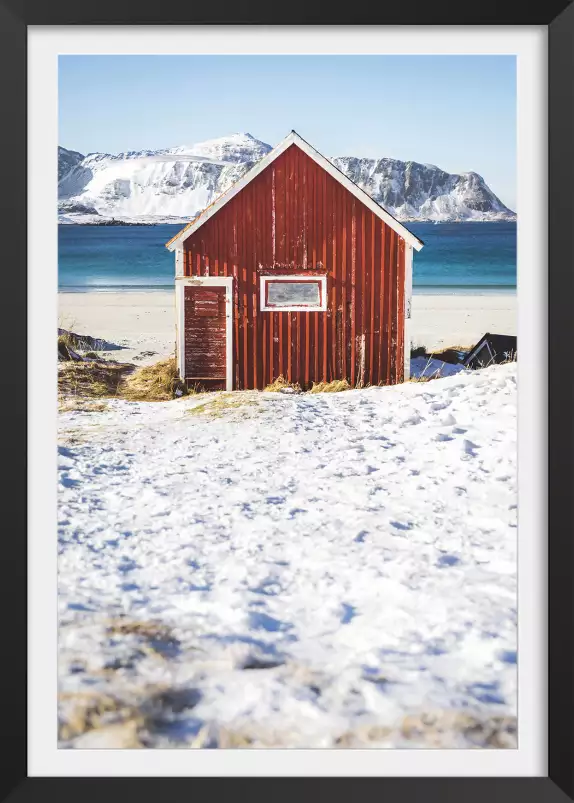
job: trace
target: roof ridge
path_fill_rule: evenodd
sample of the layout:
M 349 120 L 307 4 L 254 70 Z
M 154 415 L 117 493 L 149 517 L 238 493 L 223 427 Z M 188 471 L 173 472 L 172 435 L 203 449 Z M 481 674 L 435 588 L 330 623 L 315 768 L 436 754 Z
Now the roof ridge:
M 182 241 L 203 224 L 223 205 L 255 178 L 261 171 L 265 169 L 288 148 L 295 144 L 336 180 L 393 229 L 406 241 L 417 250 L 423 247 L 424 243 L 363 189 L 351 179 L 330 160 L 322 154 L 293 129 L 286 137 L 252 166 L 245 174 L 215 199 L 182 229 L 167 242 L 166 246 L 169 250 L 173 250 L 177 241 Z

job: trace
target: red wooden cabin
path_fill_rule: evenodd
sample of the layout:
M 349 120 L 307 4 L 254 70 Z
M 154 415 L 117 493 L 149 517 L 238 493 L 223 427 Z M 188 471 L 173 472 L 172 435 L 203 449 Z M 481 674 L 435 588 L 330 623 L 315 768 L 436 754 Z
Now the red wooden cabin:
M 424 244 L 294 131 L 170 241 L 166 246 L 176 254 L 177 361 L 180 374 L 187 382 L 215 389 L 262 389 L 281 375 L 305 388 L 316 382 L 346 378 L 352 386 L 400 383 L 409 377 L 410 343 L 408 335 L 412 281 L 412 254 Z

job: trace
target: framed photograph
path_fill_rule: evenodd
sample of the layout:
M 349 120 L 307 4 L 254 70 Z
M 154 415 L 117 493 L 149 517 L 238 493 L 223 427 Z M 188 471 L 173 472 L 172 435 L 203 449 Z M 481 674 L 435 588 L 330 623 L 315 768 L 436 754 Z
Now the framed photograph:
M 535 13 L 504 2 L 478 9 L 324 10 L 319 8 L 203 10 L 103 4 L 93 8 L 0 1 L 2 136 L 6 175 L 3 210 L 7 365 L 19 367 L 5 388 L 7 559 L 4 577 L 6 709 L 10 732 L 2 799 L 38 799 L 50 789 L 66 798 L 212 794 L 214 783 L 229 795 L 387 795 L 407 800 L 574 800 L 572 709 L 572 390 L 568 356 L 572 340 L 574 8 L 561 1 Z

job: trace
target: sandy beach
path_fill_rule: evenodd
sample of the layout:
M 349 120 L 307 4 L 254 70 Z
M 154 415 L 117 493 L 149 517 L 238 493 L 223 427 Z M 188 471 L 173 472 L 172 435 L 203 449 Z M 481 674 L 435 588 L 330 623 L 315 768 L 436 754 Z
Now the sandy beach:
M 159 291 L 59 293 L 59 326 L 79 333 L 105 339 L 117 347 L 107 353 L 107 357 L 145 364 L 174 353 L 175 300 L 173 292 Z M 486 332 L 515 335 L 516 331 L 516 294 L 463 295 L 413 295 L 411 329 L 413 346 L 424 346 L 429 350 L 450 346 L 471 346 Z

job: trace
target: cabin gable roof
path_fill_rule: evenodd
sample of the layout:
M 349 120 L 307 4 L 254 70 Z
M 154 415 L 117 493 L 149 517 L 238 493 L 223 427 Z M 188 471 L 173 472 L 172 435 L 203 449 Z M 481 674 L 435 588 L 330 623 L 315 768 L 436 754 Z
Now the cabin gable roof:
M 214 201 L 170 240 L 165 245 L 171 252 L 182 246 L 184 241 L 219 211 L 222 207 L 271 164 L 288 148 L 292 145 L 296 145 L 384 222 L 417 251 L 423 247 L 424 243 L 411 232 L 332 163 L 295 132 L 291 131 L 289 135 L 264 157 L 260 160 L 240 179 Z

